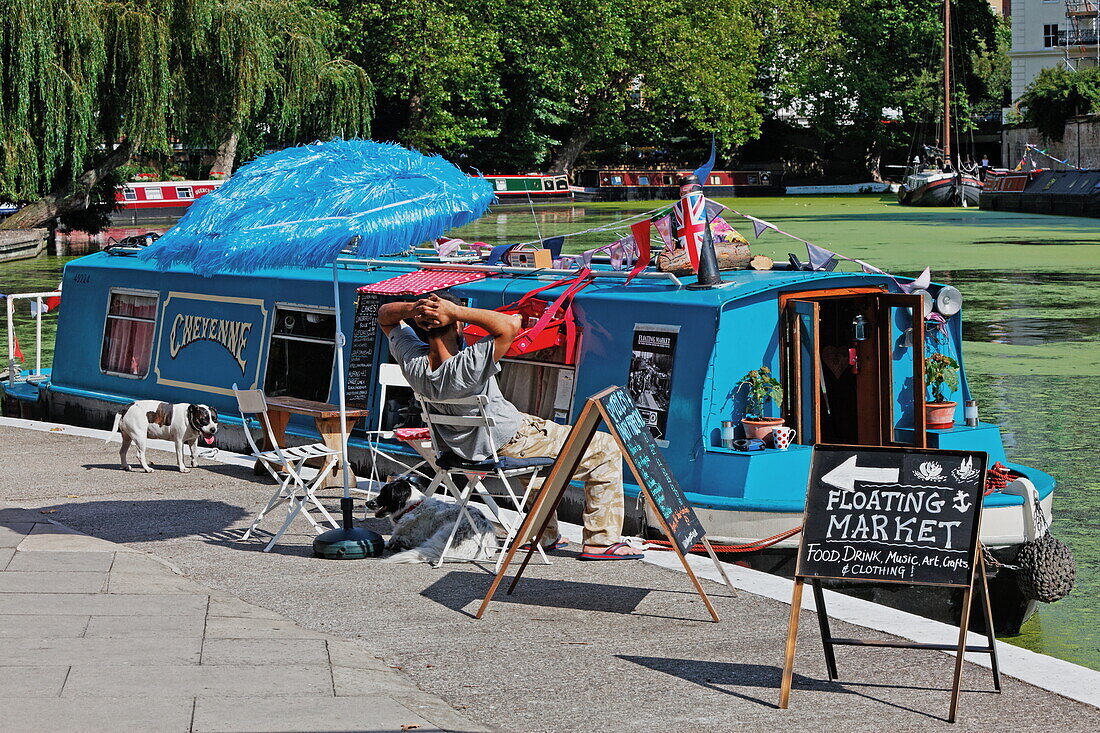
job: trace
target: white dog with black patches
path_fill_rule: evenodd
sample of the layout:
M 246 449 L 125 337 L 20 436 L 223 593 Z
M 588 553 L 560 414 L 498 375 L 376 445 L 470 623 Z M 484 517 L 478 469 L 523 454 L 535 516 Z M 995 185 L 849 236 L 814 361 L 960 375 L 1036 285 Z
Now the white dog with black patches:
M 153 472 L 146 459 L 146 439 L 161 439 L 173 442 L 180 472 L 187 473 L 194 467 L 198 442 L 200 438 L 208 445 L 212 445 L 219 426 L 217 411 L 208 405 L 183 403 L 172 404 L 153 400 L 142 400 L 131 403 L 116 414 L 112 432 L 122 432 L 120 459 L 123 470 L 131 471 L 127 456 L 131 442 L 136 446 L 141 468 L 147 473 Z M 185 466 L 183 444 L 190 446 L 190 462 Z
M 394 530 L 386 545 L 386 550 L 397 552 L 382 561 L 389 563 L 414 563 L 437 562 L 442 554 L 448 537 L 461 512 L 457 505 L 432 498 L 426 498 L 422 491 L 423 485 L 417 476 L 406 476 L 391 480 L 381 488 L 379 495 L 367 502 L 367 509 L 375 512 L 377 518 L 390 517 Z M 474 525 L 464 519 L 458 523 L 446 560 L 489 560 L 497 550 L 497 540 L 491 523 L 477 507 L 468 504 L 467 508 Z

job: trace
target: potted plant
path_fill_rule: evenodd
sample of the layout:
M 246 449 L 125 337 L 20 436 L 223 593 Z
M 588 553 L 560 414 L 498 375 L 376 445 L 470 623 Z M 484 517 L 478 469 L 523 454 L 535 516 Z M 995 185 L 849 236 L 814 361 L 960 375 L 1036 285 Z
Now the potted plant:
M 944 399 L 944 387 L 953 392 L 959 387 L 959 364 L 955 359 L 944 354 L 936 353 L 925 358 L 925 386 L 931 398 L 925 405 L 927 429 L 950 429 L 954 423 L 954 414 L 958 403 Z
M 775 428 L 781 426 L 785 423 L 782 418 L 769 418 L 764 416 L 765 407 L 769 401 L 781 402 L 783 393 L 780 382 L 772 376 L 769 368 L 765 366 L 757 370 L 750 371 L 738 382 L 736 389 L 748 387 L 745 417 L 741 420 L 747 438 L 766 440 Z

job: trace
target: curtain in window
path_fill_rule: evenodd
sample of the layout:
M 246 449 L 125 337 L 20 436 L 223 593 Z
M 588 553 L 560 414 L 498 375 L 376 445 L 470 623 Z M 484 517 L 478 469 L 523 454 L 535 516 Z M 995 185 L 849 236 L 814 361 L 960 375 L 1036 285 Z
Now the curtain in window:
M 103 371 L 142 376 L 148 373 L 153 335 L 156 298 L 113 293 L 106 325 L 101 364 Z M 129 320 L 132 318 L 150 319 L 146 320 Z

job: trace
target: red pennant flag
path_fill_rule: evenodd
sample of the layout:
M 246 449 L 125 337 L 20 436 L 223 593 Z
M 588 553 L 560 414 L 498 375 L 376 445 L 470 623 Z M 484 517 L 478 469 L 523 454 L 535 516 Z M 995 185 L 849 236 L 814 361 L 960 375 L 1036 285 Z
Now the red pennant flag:
M 631 231 L 639 253 L 637 262 L 625 282 L 628 283 L 638 274 L 648 266 L 651 260 L 650 235 L 650 228 L 651 222 L 648 220 L 644 220 L 631 226 Z
M 18 338 L 13 336 L 14 340 L 14 357 L 21 362 L 25 362 L 25 358 L 23 353 L 21 350 Z

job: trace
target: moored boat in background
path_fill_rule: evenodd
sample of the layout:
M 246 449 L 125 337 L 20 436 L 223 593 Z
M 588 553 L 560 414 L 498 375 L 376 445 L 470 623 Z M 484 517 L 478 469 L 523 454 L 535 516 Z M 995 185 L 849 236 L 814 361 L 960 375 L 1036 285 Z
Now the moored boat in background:
M 116 211 L 111 215 L 112 225 L 121 226 L 177 218 L 182 215 L 195 200 L 214 191 L 225 182 L 221 180 L 183 180 L 179 181 L 151 181 L 129 182 L 118 187 L 115 192 Z

